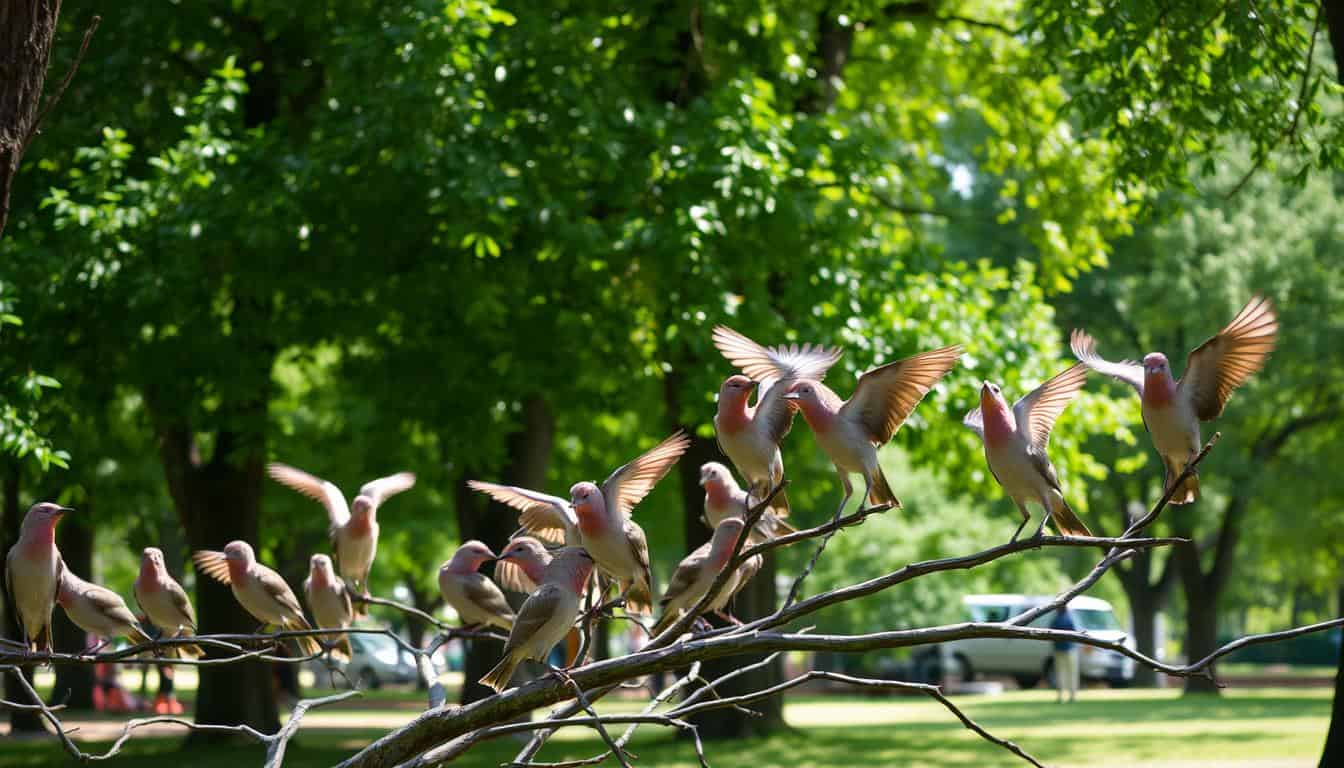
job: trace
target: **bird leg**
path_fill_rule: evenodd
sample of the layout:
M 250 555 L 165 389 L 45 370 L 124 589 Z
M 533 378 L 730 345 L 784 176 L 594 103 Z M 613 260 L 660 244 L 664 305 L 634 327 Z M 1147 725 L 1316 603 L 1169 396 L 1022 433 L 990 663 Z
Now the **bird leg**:
M 840 479 L 844 491 L 842 499 L 834 515 L 834 519 L 840 518 L 847 503 L 852 495 L 853 487 L 848 475 L 844 470 L 837 466 L 836 469 Z
M 1014 501 L 1022 515 L 1022 520 L 1010 539 L 1009 544 L 1014 543 L 1030 518 L 1030 514 L 1024 504 L 1014 499 Z
M 1041 502 L 1043 509 L 1043 518 L 1037 529 L 1033 538 L 1039 538 L 1043 537 L 1046 523 L 1050 521 L 1052 517 L 1052 506 L 1048 498 L 1043 498 Z
M 99 652 L 103 648 L 108 645 L 110 641 L 106 639 L 104 639 L 90 647 L 85 649 L 82 653 L 85 655 L 93 655 Z
M 715 610 L 713 613 L 725 621 L 733 625 L 738 626 L 742 626 L 742 621 L 738 619 L 734 616 L 720 609 L 721 610 Z

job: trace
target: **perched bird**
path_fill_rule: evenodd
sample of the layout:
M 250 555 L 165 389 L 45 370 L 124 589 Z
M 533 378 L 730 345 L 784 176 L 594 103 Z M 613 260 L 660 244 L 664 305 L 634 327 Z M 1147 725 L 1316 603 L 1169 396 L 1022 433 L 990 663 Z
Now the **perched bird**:
M 959 344 L 922 353 L 878 367 L 861 375 L 850 399 L 846 401 L 821 382 L 807 379 L 794 383 L 783 397 L 797 402 L 818 443 L 835 465 L 844 490 L 844 495 L 836 514 L 840 514 L 853 492 L 849 473 L 864 475 L 866 503 L 873 506 L 885 504 L 900 508 L 900 503 L 888 483 L 878 462 L 877 448 L 889 440 L 935 383 L 953 367 L 963 351 Z
M 341 629 L 350 626 L 354 617 L 352 601 L 344 581 L 336 575 L 330 558 L 324 554 L 313 554 L 310 559 L 310 573 L 303 585 L 306 601 L 317 627 L 322 628 Z M 352 657 L 352 650 L 348 634 L 331 635 L 332 657 L 348 662 Z
M 164 637 L 173 638 L 194 636 L 196 629 L 196 617 L 194 609 L 186 592 L 167 570 L 162 551 L 154 547 L 146 547 L 142 552 L 141 565 L 133 589 L 136 601 L 150 622 L 162 632 Z M 200 647 L 195 645 L 179 645 L 172 648 L 167 655 L 185 658 L 199 658 L 205 654 Z
M 981 405 L 967 414 L 963 423 L 981 436 L 991 473 L 1020 510 L 1023 519 L 1009 541 L 1015 540 L 1030 517 L 1026 504 L 1031 501 L 1039 502 L 1046 511 L 1035 535 L 1040 536 L 1047 520 L 1053 520 L 1056 528 L 1064 535 L 1089 536 L 1090 532 L 1065 501 L 1056 472 L 1047 454 L 1050 432 L 1056 420 L 1081 388 L 1086 378 L 1087 368 L 1081 364 L 1076 364 L 1041 385 L 1009 407 L 998 385 L 984 381 L 981 390 Z
M 580 541 L 601 571 L 619 583 L 629 612 L 648 615 L 652 609 L 653 579 L 650 571 L 647 539 L 643 529 L 631 519 L 633 509 L 669 471 L 689 445 L 689 439 L 678 431 L 653 448 L 611 473 L 600 487 L 591 482 L 580 482 L 571 487 L 571 502 L 577 516 Z
M 530 593 L 536 590 L 542 579 L 545 569 L 552 560 L 553 555 L 540 541 L 529 536 L 521 536 L 510 540 L 497 559 L 495 566 L 495 581 L 505 589 L 522 593 Z
M 71 621 L 80 628 L 106 641 L 122 635 L 134 644 L 151 643 L 152 639 L 141 629 L 134 615 L 120 596 L 111 590 L 80 578 L 67 568 L 62 574 L 56 599 Z
M 766 347 L 727 327 L 720 325 L 713 328 L 712 341 L 722 354 L 745 374 L 731 376 L 721 384 L 714 423 L 719 446 L 746 479 L 749 488 L 756 498 L 762 498 L 783 480 L 784 472 L 780 444 L 791 428 L 795 410 L 783 396 L 795 382 L 806 379 L 820 382 L 842 354 L 841 350 L 810 344 Z M 771 509 L 776 516 L 788 516 L 790 506 L 782 489 L 772 500 Z M 754 406 L 748 403 L 753 389 L 759 392 Z
M 311 630 L 296 596 L 281 576 L 270 568 L 257 562 L 252 547 L 245 541 L 232 541 L 221 551 L 200 550 L 193 554 L 193 561 L 201 572 L 223 584 L 229 585 L 238 603 L 265 627 L 275 626 L 285 630 Z M 315 655 L 323 651 L 321 646 L 312 635 L 295 638 L 304 655 Z
M 704 514 L 702 518 L 708 527 L 715 530 L 723 520 L 734 518 L 744 519 L 751 506 L 747 492 L 740 488 L 729 469 L 719 462 L 707 462 L 701 466 L 699 483 L 705 489 Z M 766 509 L 747 538 L 750 546 L 791 533 L 796 533 L 795 529 L 778 516 L 772 509 Z
M 441 593 L 447 603 L 458 613 L 466 626 L 493 626 L 508 630 L 514 623 L 514 613 L 499 587 L 486 576 L 477 571 L 483 563 L 496 560 L 494 553 L 481 541 L 471 540 L 462 544 L 448 561 L 444 562 L 439 571 L 438 580 Z
M 323 504 L 329 516 L 329 533 L 339 573 L 351 588 L 368 597 L 368 575 L 375 557 L 379 532 L 376 513 L 381 504 L 392 496 L 414 487 L 416 477 L 413 473 L 403 472 L 380 478 L 364 484 L 350 506 L 336 485 L 296 468 L 277 462 L 268 464 L 268 473 L 274 480 Z M 360 605 L 355 611 L 359 615 L 366 613 Z
M 557 551 L 545 572 L 542 583 L 525 601 L 518 613 L 504 650 L 503 659 L 479 681 L 498 692 L 506 688 L 517 666 L 524 660 L 544 660 L 555 645 L 565 638 L 572 627 L 580 609 L 580 596 L 585 590 L 594 565 L 592 558 L 581 547 L 567 547 Z
M 706 594 L 719 574 L 728 563 L 734 548 L 743 531 L 744 523 L 740 518 L 730 517 L 721 521 L 715 529 L 710 541 L 700 546 L 679 563 L 660 602 L 664 611 L 662 616 L 650 634 L 655 637 L 678 620 L 684 612 L 694 607 Z M 746 561 L 732 573 L 712 602 L 707 606 L 707 610 L 721 612 L 738 590 L 758 571 L 762 560 L 757 554 Z
M 51 615 L 56 599 L 64 564 L 55 543 L 55 528 L 62 516 L 74 510 L 49 502 L 41 502 L 31 506 L 22 521 L 18 540 L 7 553 L 5 575 L 7 588 L 30 651 L 50 653 L 51 649 Z
M 473 480 L 466 483 L 471 489 L 489 496 L 496 501 L 520 511 L 520 529 L 553 544 L 563 544 L 567 546 L 578 546 L 580 542 L 577 516 L 569 500 L 559 497 L 518 487 Z
M 1273 306 L 1267 298 L 1256 296 L 1250 300 L 1228 325 L 1189 354 L 1182 379 L 1174 382 L 1165 354 L 1151 353 L 1145 356 L 1142 365 L 1129 361 L 1109 362 L 1096 353 L 1094 340 L 1082 330 L 1076 328 L 1071 335 L 1071 348 L 1077 358 L 1090 368 L 1132 386 L 1140 396 L 1142 419 L 1166 468 L 1164 489 L 1168 490 L 1201 448 L 1200 422 L 1213 420 L 1221 414 L 1233 391 L 1261 369 L 1276 345 L 1278 322 Z M 1183 504 L 1195 501 L 1199 496 L 1199 476 L 1193 471 L 1173 493 L 1170 504 Z

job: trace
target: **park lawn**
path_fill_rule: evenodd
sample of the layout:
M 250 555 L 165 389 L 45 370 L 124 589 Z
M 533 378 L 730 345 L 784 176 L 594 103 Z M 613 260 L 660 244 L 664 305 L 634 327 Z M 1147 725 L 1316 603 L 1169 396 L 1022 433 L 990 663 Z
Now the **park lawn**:
M 1010 692 L 999 696 L 955 697 L 956 704 L 996 735 L 1012 740 L 1050 766 L 1158 766 L 1162 768 L 1315 766 L 1328 724 L 1330 690 L 1268 689 L 1230 692 L 1222 697 L 1181 698 L 1177 691 L 1085 691 L 1082 700 L 1071 706 L 1058 706 L 1049 691 Z M 791 698 L 785 715 L 795 729 L 767 739 L 706 746 L 711 765 L 759 768 L 798 768 L 847 765 L 956 767 L 1024 765 L 1017 757 L 963 729 L 940 705 L 918 698 L 811 697 Z M 332 765 L 384 731 L 365 727 L 380 710 L 355 708 L 315 713 L 288 753 L 285 765 L 302 768 Z M 697 764 L 691 744 L 645 725 L 631 745 L 640 765 L 694 768 Z M 132 765 L 138 768 L 180 768 L 184 757 L 178 738 L 138 739 L 109 765 Z M 0 743 L 0 767 L 62 765 L 63 755 L 52 742 Z M 255 747 L 217 747 L 189 751 L 191 768 L 261 765 L 261 750 Z M 542 751 L 542 759 L 555 760 L 596 755 L 602 744 L 589 732 L 574 728 Z M 507 762 L 519 747 L 516 741 L 483 743 L 455 764 L 481 768 Z M 630 711 L 637 705 L 619 701 L 604 708 L 608 711 Z

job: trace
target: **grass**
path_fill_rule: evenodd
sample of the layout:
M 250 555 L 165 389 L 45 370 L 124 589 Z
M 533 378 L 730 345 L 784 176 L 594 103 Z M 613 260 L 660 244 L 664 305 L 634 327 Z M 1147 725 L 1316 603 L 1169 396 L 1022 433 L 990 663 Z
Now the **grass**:
M 1010 738 L 1050 766 L 1156 766 L 1160 768 L 1314 766 L 1324 739 L 1331 703 L 1329 689 L 1264 689 L 1230 692 L 1222 697 L 1181 697 L 1178 691 L 1084 691 L 1083 699 L 1071 706 L 1058 706 L 1048 690 L 955 699 L 969 715 L 1001 737 Z M 790 699 L 785 715 L 795 729 L 764 740 L 708 745 L 710 764 L 777 768 L 803 768 L 847 765 L 958 768 L 1025 765 L 1018 758 L 963 729 L 942 707 L 919 698 L 798 697 Z M 415 713 L 372 708 L 365 701 L 351 707 L 314 713 L 287 755 L 286 765 L 295 768 L 332 765 L 387 729 L 370 727 L 375 719 L 408 718 Z M 631 745 L 642 766 L 694 768 L 697 764 L 690 744 L 646 725 Z M 180 738 L 139 739 L 111 764 L 140 768 L 180 768 L 184 758 Z M 0 742 L 0 767 L 62 765 L 64 757 L 52 741 L 12 741 Z M 190 751 L 191 768 L 260 765 L 261 751 L 255 747 L 214 747 Z M 541 753 L 544 760 L 584 757 L 600 752 L 601 744 L 591 732 L 572 728 Z M 506 762 L 518 749 L 517 741 L 501 740 L 481 745 L 454 765 L 482 768 Z M 627 711 L 637 706 L 633 702 L 613 702 L 602 709 Z

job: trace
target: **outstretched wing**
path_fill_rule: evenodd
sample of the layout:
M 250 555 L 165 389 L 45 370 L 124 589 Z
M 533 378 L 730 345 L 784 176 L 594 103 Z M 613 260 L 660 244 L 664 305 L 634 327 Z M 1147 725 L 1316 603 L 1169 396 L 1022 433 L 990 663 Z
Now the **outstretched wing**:
M 538 585 L 528 576 L 521 566 L 511 561 L 499 561 L 495 563 L 494 574 L 494 581 L 507 590 L 527 594 L 536 590 Z
M 716 348 L 748 377 L 763 384 L 772 380 L 784 378 L 822 380 L 831 366 L 841 357 L 842 351 L 837 348 L 829 348 L 809 343 L 784 345 L 768 348 L 723 325 L 715 325 L 712 336 Z
M 576 530 L 577 520 L 571 504 L 563 498 L 523 488 L 474 480 L 466 482 L 471 489 L 489 496 L 496 501 L 519 511 L 520 523 L 525 530 L 553 543 L 563 543 L 567 541 L 577 541 Z
M 643 454 L 612 472 L 602 484 L 602 492 L 609 512 L 613 514 L 619 509 L 624 516 L 629 517 L 635 507 L 670 470 L 690 444 L 689 438 L 680 430 Z
M 1047 446 L 1051 430 L 1058 417 L 1081 388 L 1086 380 L 1088 369 L 1086 364 L 1079 362 L 1045 382 L 1015 403 L 1013 407 L 1014 416 L 1019 430 L 1024 432 L 1029 436 L 1031 444 L 1043 450 Z
M 411 472 L 400 472 L 395 474 L 379 478 L 364 484 L 360 490 L 360 495 L 370 498 L 375 509 L 392 496 L 408 490 L 414 486 L 416 481 L 416 475 Z
M 981 409 L 978 405 L 966 414 L 963 419 L 964 426 L 968 427 L 983 439 L 984 433 L 983 417 Z
M 1103 359 L 1096 352 L 1094 339 L 1081 329 L 1073 329 L 1070 339 L 1070 346 L 1076 358 L 1091 369 L 1130 385 L 1142 396 L 1144 387 L 1144 370 L 1140 364 L 1129 360 L 1114 362 Z
M 1271 301 L 1256 295 L 1225 328 L 1190 353 L 1180 384 L 1180 391 L 1190 397 L 1199 418 L 1205 422 L 1220 416 L 1233 391 L 1261 368 L 1276 345 L 1278 322 Z
M 338 487 L 331 483 L 306 472 L 279 462 L 271 462 L 266 469 L 270 477 L 285 486 L 322 503 L 326 509 L 332 526 L 338 528 L 344 526 L 350 518 L 349 508 L 346 500 Z
M 840 416 L 858 422 L 872 442 L 879 444 L 887 442 L 936 382 L 952 368 L 962 353 L 961 345 L 954 345 L 923 353 L 876 368 L 860 376 L 853 395 L 840 409 Z
M 193 553 L 192 559 L 198 571 L 224 585 L 230 585 L 231 581 L 227 564 L 224 553 L 219 551 L 200 550 Z

